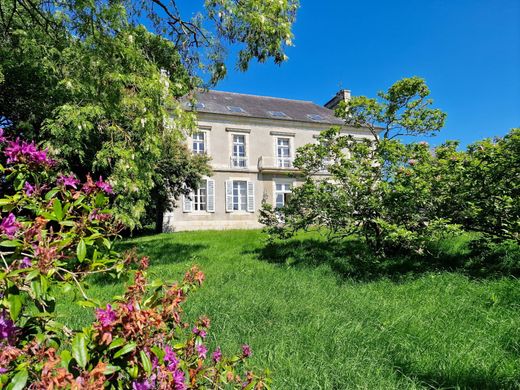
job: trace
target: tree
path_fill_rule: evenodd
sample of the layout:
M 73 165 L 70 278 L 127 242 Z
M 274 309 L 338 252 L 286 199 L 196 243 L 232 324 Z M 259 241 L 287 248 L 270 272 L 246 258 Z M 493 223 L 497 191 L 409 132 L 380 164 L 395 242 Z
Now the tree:
M 269 1 L 254 0 L 236 1 L 230 0 L 206 1 L 203 10 L 188 20 L 183 19 L 175 1 L 150 0 L 141 2 L 125 1 L 52 1 L 0 0 L 0 116 L 10 127 L 37 141 L 43 141 L 64 157 L 70 169 L 81 176 L 90 171 L 108 178 L 118 195 L 115 200 L 117 217 L 130 227 L 138 226 L 149 202 L 154 185 L 170 182 L 179 184 L 179 180 L 167 180 L 156 176 L 176 169 L 165 169 L 163 156 L 166 146 L 179 148 L 182 141 L 181 133 L 194 129 L 195 116 L 181 107 L 179 100 L 202 85 L 212 85 L 225 76 L 225 47 L 236 44 L 240 46 L 237 62 L 239 69 L 245 70 L 252 59 L 264 61 L 272 57 L 277 64 L 285 60 L 284 48 L 291 43 L 291 28 L 298 4 L 295 0 Z M 166 191 L 176 194 L 181 193 L 181 187 L 157 189 L 158 193 Z M 201 175 L 188 169 L 194 175 L 187 182 L 196 184 Z M 196 157 L 186 156 L 186 165 L 197 165 Z
M 426 144 L 415 144 L 405 145 L 394 138 L 401 135 L 417 135 L 434 133 L 442 128 L 446 115 L 439 110 L 431 107 L 432 101 L 428 99 L 429 91 L 423 79 L 413 77 L 398 81 L 385 92 L 378 93 L 382 101 L 365 97 L 356 97 L 340 107 L 338 113 L 348 126 L 368 129 L 373 137 L 356 139 L 336 127 L 321 133 L 317 144 L 309 144 L 299 149 L 294 164 L 300 170 L 305 184 L 294 189 L 287 206 L 278 211 L 265 204 L 261 214 L 261 221 L 268 226 L 268 231 L 277 236 L 289 236 L 298 230 L 316 227 L 325 229 L 329 237 L 342 237 L 353 234 L 360 234 L 375 252 L 382 254 L 404 247 L 417 251 L 423 251 L 428 238 L 447 227 L 449 222 L 435 215 L 437 199 L 430 196 L 434 185 L 429 176 L 428 168 L 434 158 Z M 327 176 L 317 174 L 326 170 Z

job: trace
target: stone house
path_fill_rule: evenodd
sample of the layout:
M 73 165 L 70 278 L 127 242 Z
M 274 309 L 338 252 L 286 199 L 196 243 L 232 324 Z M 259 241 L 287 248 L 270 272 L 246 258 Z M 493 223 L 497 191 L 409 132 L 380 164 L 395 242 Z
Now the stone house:
M 197 191 L 181 199 L 176 210 L 164 214 L 163 231 L 174 231 L 212 229 L 238 229 L 259 228 L 258 211 L 264 200 L 278 206 L 283 206 L 293 187 L 299 184 L 297 171 L 292 164 L 298 147 L 315 142 L 320 132 L 333 126 L 343 126 L 343 121 L 335 117 L 333 109 L 340 101 L 350 98 L 350 91 L 342 90 L 322 107 L 312 102 L 208 90 L 198 94 L 195 108 L 188 102 L 184 103 L 187 109 L 195 109 L 197 113 L 198 130 L 186 140 L 194 153 L 205 153 L 211 156 L 213 175 L 205 179 Z M 343 128 L 347 132 L 359 137 L 370 137 L 370 132 L 361 129 Z

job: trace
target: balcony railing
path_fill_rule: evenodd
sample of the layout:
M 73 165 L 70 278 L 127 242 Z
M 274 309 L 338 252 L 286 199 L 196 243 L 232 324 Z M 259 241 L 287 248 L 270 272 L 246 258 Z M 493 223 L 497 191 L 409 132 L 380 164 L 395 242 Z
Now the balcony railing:
M 248 167 L 248 161 L 247 157 L 231 156 L 230 159 L 230 167 L 232 168 L 247 169 Z
M 258 160 L 258 168 L 260 171 L 265 170 L 295 170 L 293 163 L 293 158 L 289 157 L 279 157 L 261 156 Z

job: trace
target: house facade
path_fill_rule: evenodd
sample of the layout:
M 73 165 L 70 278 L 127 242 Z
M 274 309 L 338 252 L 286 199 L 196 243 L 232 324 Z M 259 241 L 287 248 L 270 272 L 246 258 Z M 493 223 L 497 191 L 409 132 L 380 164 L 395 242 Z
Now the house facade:
M 193 153 L 204 153 L 210 155 L 213 175 L 204 179 L 200 187 L 189 196 L 183 196 L 175 210 L 164 215 L 163 231 L 174 231 L 216 229 L 245 229 L 261 227 L 258 211 L 264 200 L 278 207 L 283 206 L 292 189 L 300 183 L 297 170 L 292 166 L 297 148 L 309 143 L 314 143 L 320 132 L 333 126 L 342 126 L 344 131 L 359 137 L 370 137 L 370 133 L 361 129 L 350 129 L 343 126 L 343 122 L 334 116 L 333 108 L 341 101 L 350 97 L 349 91 L 342 90 L 323 107 L 311 102 L 216 91 L 211 90 L 197 94 L 197 102 L 193 108 L 189 102 L 184 103 L 187 109 L 197 110 L 198 129 L 187 140 Z

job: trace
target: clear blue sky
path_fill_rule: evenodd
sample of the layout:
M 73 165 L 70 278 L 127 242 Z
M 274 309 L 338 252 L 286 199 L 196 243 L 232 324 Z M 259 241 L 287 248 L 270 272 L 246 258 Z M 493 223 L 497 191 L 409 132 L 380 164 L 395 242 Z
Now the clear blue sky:
M 302 0 L 295 29 L 295 46 L 288 50 L 289 61 L 280 67 L 270 63 L 252 65 L 248 72 L 241 73 L 231 68 L 226 79 L 216 87 L 221 90 L 307 100 L 323 104 L 340 88 L 350 89 L 354 95 L 374 96 L 378 90 L 385 89 L 400 78 L 415 75 L 425 78 L 431 89 L 436 106 L 448 113 L 446 126 L 437 137 L 429 140 L 434 145 L 448 139 L 458 139 L 465 145 L 482 138 L 505 134 L 511 127 L 520 127 L 520 0 L 446 0 L 414 1 L 410 0 L 376 1 L 335 0 L 331 1 Z

